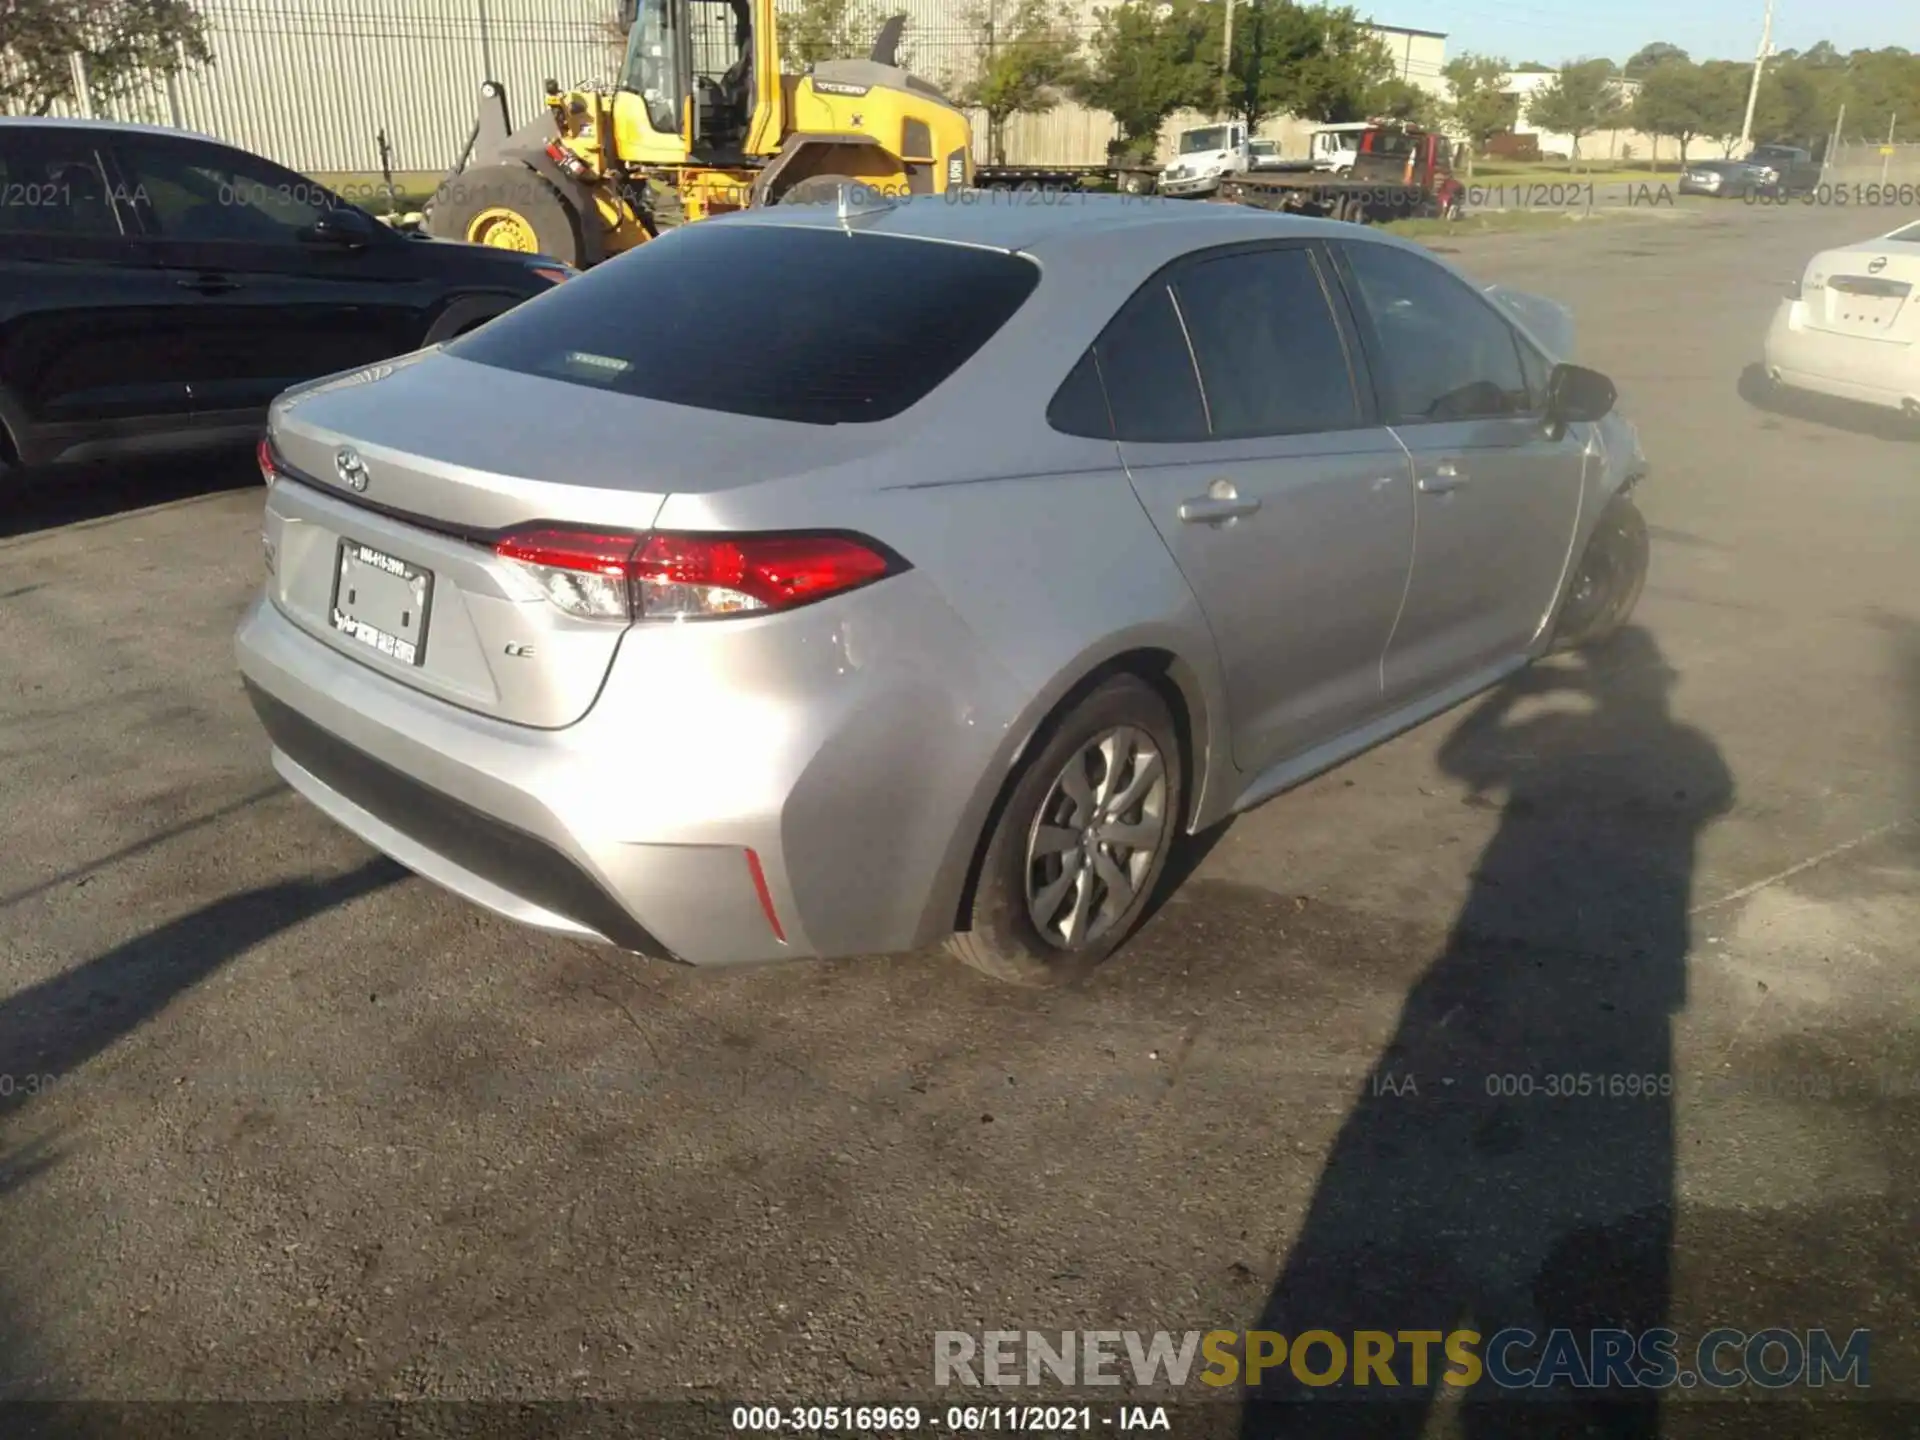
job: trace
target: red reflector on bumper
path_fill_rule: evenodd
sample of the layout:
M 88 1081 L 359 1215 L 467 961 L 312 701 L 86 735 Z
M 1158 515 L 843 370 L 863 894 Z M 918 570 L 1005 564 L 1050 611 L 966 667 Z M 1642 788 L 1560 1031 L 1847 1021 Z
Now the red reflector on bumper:
M 754 849 L 748 848 L 745 852 L 751 876 L 764 913 L 776 939 L 783 945 L 787 942 L 776 912 L 771 894 L 760 859 Z

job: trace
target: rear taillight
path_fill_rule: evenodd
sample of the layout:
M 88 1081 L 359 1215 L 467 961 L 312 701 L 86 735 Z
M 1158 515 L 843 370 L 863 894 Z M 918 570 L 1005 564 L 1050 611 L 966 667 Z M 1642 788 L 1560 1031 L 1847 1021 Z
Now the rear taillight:
M 866 585 L 906 568 L 902 560 L 862 537 L 833 534 L 712 535 L 611 533 L 550 528 L 516 532 L 497 542 L 496 553 L 525 567 L 559 609 L 583 618 L 622 620 L 677 620 L 717 618 L 788 610 Z
M 789 609 L 872 582 L 892 572 L 895 563 L 875 546 L 846 536 L 776 536 L 719 537 L 656 534 L 648 537 L 633 562 L 640 616 L 686 617 Z
M 278 475 L 278 470 L 275 453 L 270 438 L 263 433 L 257 444 L 256 453 L 257 464 L 264 483 L 272 486 Z
M 549 599 L 565 612 L 586 618 L 631 619 L 629 566 L 639 541 L 633 534 L 543 529 L 514 533 L 496 543 L 496 554 L 522 564 L 541 584 Z

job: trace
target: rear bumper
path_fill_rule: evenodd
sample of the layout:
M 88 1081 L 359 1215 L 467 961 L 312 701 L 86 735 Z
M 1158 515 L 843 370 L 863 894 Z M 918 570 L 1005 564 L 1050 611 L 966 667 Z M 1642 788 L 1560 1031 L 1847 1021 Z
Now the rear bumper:
M 239 668 L 284 779 L 334 820 L 413 871 L 477 904 L 525 924 L 702 966 L 916 949 L 949 931 L 969 852 L 954 846 L 989 772 L 997 727 L 948 687 L 991 694 L 957 635 L 937 629 L 946 611 L 911 575 L 760 629 L 748 621 L 724 643 L 758 650 L 688 652 L 677 635 L 656 637 L 690 662 L 622 654 L 585 720 L 550 731 L 503 723 L 410 689 L 314 640 L 262 595 L 244 616 L 235 639 Z M 926 654 L 943 655 L 942 685 L 930 684 Z M 910 646 L 920 663 L 895 661 Z
M 1920 345 L 1847 336 L 1806 328 L 1804 301 L 1782 301 L 1770 326 L 1763 349 L 1768 375 L 1790 388 L 1881 407 L 1898 409 L 1920 398 Z
M 276 769 L 297 790 L 336 819 L 397 858 L 492 909 L 528 923 L 605 940 L 630 951 L 659 958 L 673 958 L 670 951 L 628 913 L 593 876 L 554 845 L 427 786 L 330 733 L 247 679 L 245 691 L 273 746 Z

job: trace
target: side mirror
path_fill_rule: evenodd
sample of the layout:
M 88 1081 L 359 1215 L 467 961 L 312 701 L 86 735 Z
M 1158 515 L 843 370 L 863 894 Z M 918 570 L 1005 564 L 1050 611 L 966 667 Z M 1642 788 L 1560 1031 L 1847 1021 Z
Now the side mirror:
M 349 248 L 362 248 L 374 239 L 374 222 L 364 212 L 346 207 L 337 207 L 327 211 L 306 230 L 302 238 L 310 244 Z
M 1596 371 L 1576 365 L 1561 363 L 1553 367 L 1548 384 L 1547 411 L 1549 422 L 1557 427 L 1570 423 L 1589 423 L 1598 421 L 1611 411 L 1617 398 L 1615 386 L 1608 377 Z

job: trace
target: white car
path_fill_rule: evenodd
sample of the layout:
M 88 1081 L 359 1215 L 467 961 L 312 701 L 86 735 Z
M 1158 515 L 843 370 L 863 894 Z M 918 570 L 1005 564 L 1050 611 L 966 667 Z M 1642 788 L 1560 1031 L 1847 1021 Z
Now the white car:
M 1920 422 L 1920 296 L 1920 222 L 1912 222 L 1886 235 L 1828 250 L 1814 256 L 1779 307 L 1765 340 L 1764 370 L 1770 384 L 1902 411 Z

